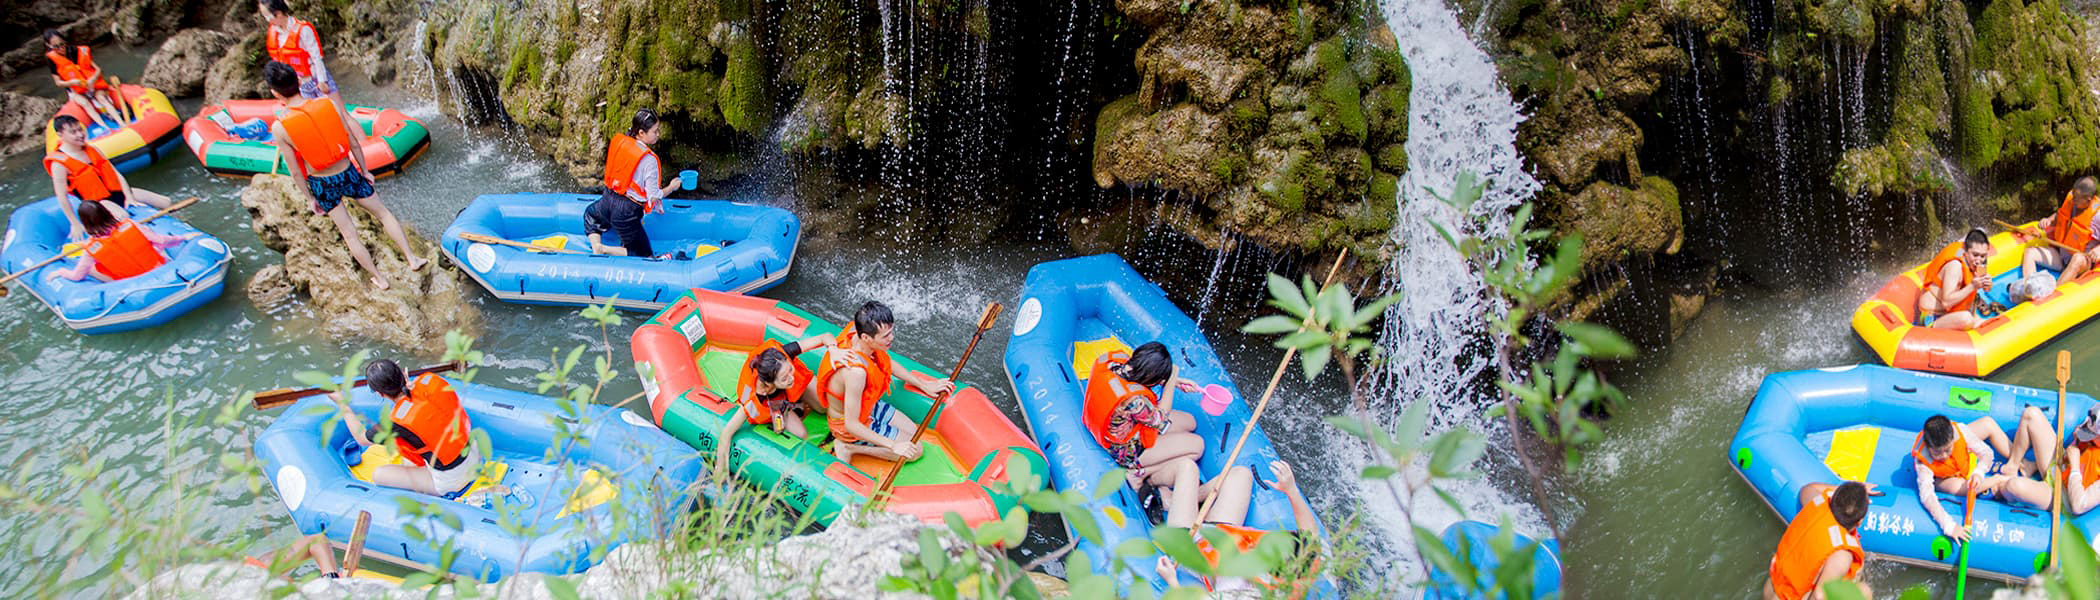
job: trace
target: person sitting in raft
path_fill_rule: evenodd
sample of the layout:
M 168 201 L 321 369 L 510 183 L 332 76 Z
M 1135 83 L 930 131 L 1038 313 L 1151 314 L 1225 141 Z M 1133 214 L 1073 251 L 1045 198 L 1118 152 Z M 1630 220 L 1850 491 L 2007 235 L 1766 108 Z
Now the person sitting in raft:
M 457 499 L 476 479 L 484 460 L 481 450 L 470 442 L 472 423 L 449 383 L 435 374 L 425 373 L 409 384 L 404 372 L 393 360 L 380 359 L 365 365 L 364 376 L 371 391 L 393 402 L 391 409 L 392 442 L 409 465 L 380 465 L 373 471 L 373 483 L 384 486 L 410 490 L 447 499 Z M 331 393 L 352 436 L 362 446 L 374 446 L 373 437 L 358 414 L 349 408 L 339 393 Z
M 45 57 L 50 60 L 52 77 L 55 84 L 66 91 L 69 103 L 79 105 L 96 124 L 108 129 L 115 129 L 126 122 L 112 97 L 114 91 L 100 68 L 93 60 L 90 47 L 78 45 L 70 57 L 66 52 L 67 41 L 64 36 L 55 30 L 46 29 L 42 36 L 47 50 Z
M 288 65 L 299 77 L 298 92 L 303 98 L 314 99 L 326 96 L 338 105 L 342 104 L 337 85 L 323 60 L 317 32 L 311 23 L 294 17 L 285 0 L 260 0 L 257 5 L 259 17 L 263 19 L 267 27 L 265 35 L 266 53 L 271 60 Z
M 807 350 L 835 345 L 835 337 L 829 334 L 821 334 L 784 345 L 769 339 L 763 342 L 740 369 L 735 402 L 737 409 L 725 419 L 725 425 L 717 438 L 713 474 L 718 480 L 725 475 L 733 435 L 746 424 L 770 425 L 776 433 L 784 433 L 798 440 L 809 435 L 802 421 L 804 415 L 825 409 L 819 394 L 807 394 L 808 385 L 814 378 L 813 373 L 795 358 Z
M 1204 449 L 1204 440 L 1193 433 L 1196 419 L 1187 412 L 1173 409 L 1173 390 L 1153 391 L 1168 385 L 1192 392 L 1201 390 L 1195 382 L 1180 377 L 1166 346 L 1158 342 L 1147 342 L 1129 352 L 1115 351 L 1099 354 L 1091 368 L 1085 395 L 1084 423 L 1120 468 L 1128 470 L 1129 483 L 1135 488 L 1143 485 L 1170 486 L 1178 496 L 1168 501 L 1185 503 L 1194 493 L 1194 483 L 1201 477 L 1194 464 Z
M 1198 582 L 1213 593 L 1225 593 L 1237 590 L 1282 592 L 1278 581 L 1294 581 L 1285 597 L 1303 597 L 1311 582 L 1298 576 L 1311 570 L 1317 559 L 1316 533 L 1320 527 L 1309 503 L 1297 486 L 1294 474 L 1288 463 L 1279 460 L 1269 463 L 1275 479 L 1265 485 L 1286 493 L 1293 513 L 1295 530 L 1275 532 L 1245 526 L 1256 477 L 1248 466 L 1234 466 L 1223 475 L 1204 485 L 1204 496 L 1218 495 L 1200 528 L 1196 522 L 1199 507 L 1194 504 L 1170 506 L 1165 525 L 1189 528 L 1199 550 L 1214 572 L 1220 563 L 1220 556 L 1204 534 L 1206 530 L 1222 533 L 1242 553 L 1253 551 L 1266 536 L 1272 533 L 1282 534 L 1292 548 L 1285 554 L 1292 557 L 1264 578 L 1254 581 L 1234 576 L 1202 577 Z M 1163 554 L 1156 561 L 1157 574 L 1172 587 L 1182 585 L 1177 562 Z
M 921 455 L 921 449 L 902 434 L 917 430 L 915 422 L 883 400 L 890 390 L 893 377 L 903 380 L 909 386 L 930 397 L 937 397 L 954 391 L 954 383 L 947 379 L 909 371 L 899 372 L 887 352 L 895 340 L 895 324 L 892 312 L 885 304 L 870 300 L 857 310 L 848 328 L 838 336 L 835 349 L 828 351 L 815 379 L 815 384 L 822 392 L 831 433 L 835 437 L 834 452 L 838 460 L 850 462 L 854 456 L 863 454 L 887 461 L 912 461 Z
M 162 235 L 135 221 L 117 219 L 100 202 L 83 202 L 78 205 L 78 218 L 92 235 L 80 260 L 72 269 L 53 273 L 52 277 L 79 281 L 91 276 L 99 281 L 108 282 L 143 274 L 165 263 L 168 258 L 158 249 L 179 246 L 183 241 L 202 235 L 195 233 L 173 236 Z
M 677 178 L 662 184 L 660 160 L 649 147 L 660 139 L 661 125 L 656 112 L 641 108 L 632 119 L 630 128 L 623 134 L 615 135 L 609 143 L 603 182 L 606 189 L 584 212 L 585 232 L 594 253 L 623 256 L 673 258 L 670 254 L 657 256 L 641 221 L 645 213 L 662 211 L 659 203 L 668 194 L 682 188 L 682 181 Z M 600 242 L 601 233 L 612 231 L 621 239 L 622 247 L 606 246 Z
M 132 199 L 162 210 L 171 205 L 168 197 L 148 190 L 131 187 L 126 177 L 98 150 L 87 144 L 86 127 L 71 115 L 61 115 L 53 119 L 53 127 L 58 136 L 59 142 L 54 152 L 45 156 L 42 163 L 50 175 L 54 194 L 59 200 L 70 225 L 68 239 L 80 240 L 86 232 L 74 206 L 76 198 L 83 203 L 101 203 L 121 220 L 130 220 L 125 207 Z
M 1786 528 L 1769 567 L 1769 577 L 1762 592 L 1765 600 L 1819 600 L 1824 597 L 1823 586 L 1829 582 L 1844 581 L 1857 586 L 1863 597 L 1873 597 L 1867 585 L 1856 580 L 1865 558 L 1858 535 L 1858 528 L 1869 508 L 1870 485 L 1858 482 L 1846 482 L 1835 486 L 1822 483 L 1809 483 L 1800 492 L 1800 509 Z
M 2079 178 L 2055 212 L 2036 223 L 2038 229 L 2014 231 L 2023 241 L 2033 237 L 2043 237 L 2052 242 L 2029 247 L 2025 252 L 2022 263 L 2022 277 L 2033 276 L 2038 266 L 2060 271 L 2058 281 L 2068 281 L 2088 271 L 2100 257 L 2100 243 L 2096 243 L 2095 215 L 2100 209 L 2094 202 L 2097 184 L 2093 176 Z M 2074 252 L 2064 247 L 2081 249 Z
M 1980 498 L 1994 493 L 2003 501 L 2016 501 L 2045 508 L 2051 504 L 2051 490 L 2041 482 L 2007 473 L 1991 474 L 1995 451 L 2009 451 L 2009 444 L 2002 430 L 1989 416 L 1967 424 L 1956 424 L 1941 414 L 1928 418 L 1914 444 L 1912 453 L 1920 502 L 1942 532 L 1958 541 L 1968 541 L 1969 531 L 1945 511 L 1932 489 L 1959 496 L 1964 495 L 1973 487 Z M 2042 444 L 2036 449 L 2050 447 L 2054 444 Z M 2023 413 L 2023 430 L 2027 418 Z
M 1992 280 L 1985 270 L 1988 259 L 1992 251 L 1988 237 L 1981 229 L 1971 229 L 1962 239 L 1943 248 L 1928 264 L 1924 272 L 1924 285 L 1917 303 L 1920 312 L 1919 325 L 1947 329 L 1973 329 L 1984 320 L 1972 310 L 1977 296 L 1991 288 Z
M 2100 505 L 2100 404 L 2089 408 L 2086 418 L 2072 432 L 2072 441 L 2065 449 L 2064 481 L 2066 485 L 2063 501 L 2065 511 L 2073 516 L 2083 514 Z
M 400 250 L 412 272 L 420 269 L 427 261 L 414 254 L 398 220 L 376 196 L 360 137 L 351 133 L 364 131 L 330 98 L 309 99 L 299 94 L 299 78 L 292 67 L 273 61 L 264 66 L 265 80 L 284 107 L 281 118 L 271 127 L 273 140 L 293 179 L 305 182 L 314 211 L 331 217 L 355 261 L 371 276 L 370 281 L 379 289 L 388 289 L 390 285 L 374 264 L 355 222 L 341 201 L 349 197 L 378 219 L 385 233 Z

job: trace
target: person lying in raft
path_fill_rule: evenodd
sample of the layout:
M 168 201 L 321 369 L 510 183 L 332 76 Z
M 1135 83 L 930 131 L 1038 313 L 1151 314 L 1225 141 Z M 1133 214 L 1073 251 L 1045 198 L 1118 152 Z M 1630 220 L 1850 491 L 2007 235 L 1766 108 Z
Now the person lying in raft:
M 1973 329 L 1983 321 L 1973 309 L 1978 296 L 1991 288 L 1992 280 L 1985 270 L 1992 249 L 1987 235 L 1980 228 L 1970 230 L 1962 239 L 1943 248 L 1928 264 L 1924 273 L 1924 284 L 1917 305 L 1920 312 L 1918 325 L 1948 329 Z
M 331 217 L 356 263 L 371 275 L 370 280 L 379 290 L 389 289 L 389 283 L 377 269 L 343 200 L 348 197 L 378 219 L 384 232 L 402 252 L 411 271 L 419 270 L 427 261 L 414 254 L 398 220 L 375 195 L 374 178 L 368 168 L 360 137 L 351 133 L 364 131 L 339 105 L 329 98 L 309 99 L 301 95 L 299 78 L 293 67 L 273 61 L 264 66 L 265 81 L 284 108 L 277 123 L 272 126 L 272 136 L 279 153 L 295 181 L 303 181 L 315 212 Z
M 259 17 L 264 20 L 267 30 L 265 34 L 266 54 L 271 60 L 285 64 L 295 71 L 299 79 L 298 93 L 305 99 L 329 98 L 338 105 L 343 104 L 336 83 L 323 60 L 317 32 L 311 23 L 294 17 L 285 0 L 260 0 L 257 5 Z
M 937 397 L 954 391 L 955 384 L 947 379 L 909 371 L 899 372 L 887 352 L 895 340 L 895 318 L 887 306 L 872 300 L 863 304 L 855 313 L 849 327 L 838 336 L 836 348 L 828 352 L 816 376 L 815 384 L 822 393 L 831 433 L 835 437 L 834 452 L 838 460 L 850 462 L 855 455 L 866 455 L 889 461 L 912 461 L 923 452 L 905 436 L 918 427 L 914 421 L 882 399 L 890 392 L 893 376 L 928 397 Z
M 1843 580 L 1857 586 L 1863 597 L 1873 598 L 1870 588 L 1856 579 L 1866 558 L 1858 536 L 1858 529 L 1868 510 L 1872 485 L 1858 482 L 1845 482 L 1836 486 L 1820 483 L 1808 483 L 1800 492 L 1800 509 L 1786 528 L 1769 567 L 1769 577 L 1763 590 L 1765 600 L 1822 600 L 1824 584 Z
M 2071 515 L 2081 515 L 2100 505 L 2100 404 L 2090 408 L 2083 421 L 2072 431 L 2072 441 L 2065 449 L 2064 481 L 2066 486 L 2063 502 L 2065 512 Z
M 795 358 L 805 351 L 835 345 L 835 337 L 829 334 L 819 335 L 783 345 L 769 339 L 763 342 L 739 371 L 735 402 L 737 409 L 728 417 L 716 444 L 713 476 L 719 480 L 725 476 L 734 434 L 746 424 L 771 426 L 774 431 L 800 440 L 808 435 L 802 420 L 807 413 L 825 411 L 820 394 L 807 394 L 808 385 L 814 378 L 813 373 Z
M 126 177 L 98 150 L 87 144 L 86 128 L 75 116 L 61 115 L 53 119 L 53 126 L 59 140 L 56 150 L 44 157 L 43 164 L 50 176 L 54 195 L 59 199 L 70 226 L 68 238 L 79 241 L 87 232 L 77 215 L 76 200 L 86 203 L 101 203 L 121 220 L 129 220 L 129 214 L 123 209 L 133 199 L 156 208 L 167 208 L 171 203 L 166 196 L 148 190 L 131 187 Z
M 2051 491 L 2045 483 L 2010 473 L 1991 473 L 1995 452 L 2008 452 L 2007 456 L 2015 456 L 2005 434 L 1993 420 L 1986 417 L 1971 423 L 1957 424 L 1941 414 L 1928 418 L 1914 444 L 1912 453 L 1920 502 L 1942 532 L 1958 541 L 1968 541 L 1969 531 L 1945 511 L 1932 489 L 1959 496 L 1966 495 L 1972 486 L 1980 499 L 1995 493 L 2001 501 L 2016 501 L 2044 508 L 2051 506 Z M 2029 413 L 2023 413 L 2020 427 L 2022 440 L 2028 439 Z M 2053 456 L 2053 444 L 2039 444 L 2035 449 L 2049 448 Z M 2031 414 L 2040 414 L 2030 407 Z M 2028 448 L 2020 447 L 2022 454 Z
M 1084 423 L 1120 468 L 1128 470 L 1128 481 L 1135 488 L 1150 485 L 1170 487 L 1177 496 L 1169 499 L 1169 504 L 1190 502 L 1201 473 L 1194 467 L 1205 446 L 1203 439 L 1192 433 L 1196 421 L 1191 414 L 1173 408 L 1174 394 L 1165 385 L 1192 392 L 1201 390 L 1195 382 L 1180 377 L 1167 348 L 1159 342 L 1147 342 L 1128 352 L 1116 351 L 1099 354 L 1091 368 L 1084 399 Z
M 459 498 L 476 479 L 484 460 L 482 452 L 471 443 L 472 424 L 450 384 L 435 374 L 425 373 L 409 384 L 403 371 L 393 360 L 380 359 L 365 365 L 364 376 L 371 391 L 393 402 L 390 415 L 392 443 L 409 465 L 379 465 L 373 473 L 373 483 L 384 486 L 410 490 L 451 500 Z M 374 446 L 373 436 L 357 413 L 349 408 L 339 393 L 331 393 L 352 436 L 362 446 Z
M 53 273 L 52 277 L 78 281 L 91 277 L 99 281 L 108 282 L 143 274 L 165 263 L 167 258 L 159 249 L 177 246 L 184 241 L 202 234 L 192 233 L 175 236 L 162 235 L 135 221 L 117 219 L 99 202 L 84 202 L 77 205 L 78 219 L 84 223 L 91 236 L 79 261 L 72 269 Z
M 114 91 L 101 69 L 93 60 L 90 47 L 78 45 L 69 56 L 66 50 L 67 42 L 64 36 L 55 30 L 46 29 L 42 37 L 47 51 L 45 55 L 51 63 L 51 71 L 54 84 L 66 91 L 68 102 L 79 105 L 87 116 L 105 129 L 114 129 L 126 123 L 113 98 Z
M 2031 277 L 2039 266 L 2060 271 L 2058 281 L 2065 281 L 2075 278 L 2089 270 L 2100 257 L 2100 242 L 2096 242 L 2095 213 L 2100 211 L 2100 206 L 2094 202 L 2097 184 L 2093 176 L 2079 178 L 2055 212 L 2037 222 L 2037 229 L 2015 230 L 2015 234 L 2024 241 L 2036 237 L 2043 237 L 2057 244 L 2044 243 L 2027 248 L 2022 260 L 2022 277 Z M 2055 244 L 2081 249 L 2075 252 Z
M 1254 551 L 1265 537 L 1274 533 L 1287 540 L 1289 549 L 1285 556 L 1291 557 L 1265 577 L 1254 580 L 1233 576 L 1201 577 L 1196 582 L 1215 594 L 1244 590 L 1259 593 L 1265 590 L 1290 598 L 1303 597 L 1312 582 L 1301 575 L 1311 571 L 1317 562 L 1317 518 L 1296 483 L 1294 474 L 1289 464 L 1279 460 L 1269 463 L 1275 479 L 1265 485 L 1286 493 L 1293 512 L 1295 530 L 1269 531 L 1245 526 L 1255 483 L 1255 475 L 1248 466 L 1236 466 L 1204 486 L 1204 496 L 1218 495 L 1200 528 L 1196 522 L 1199 507 L 1195 504 L 1170 506 L 1165 525 L 1189 528 L 1201 552 L 1214 572 L 1220 563 L 1220 556 L 1204 532 L 1220 532 L 1242 553 Z M 1171 586 L 1183 586 L 1177 562 L 1163 554 L 1156 561 L 1156 572 Z M 1293 581 L 1287 594 L 1278 582 Z
M 672 254 L 656 255 L 641 221 L 645 213 L 661 213 L 661 200 L 669 193 L 682 189 L 683 181 L 675 177 L 668 183 L 662 183 L 660 160 L 649 147 L 660 140 L 662 126 L 657 114 L 649 109 L 641 109 L 635 114 L 626 133 L 615 135 L 609 143 L 603 182 L 606 189 L 599 198 L 586 208 L 584 216 L 585 232 L 594 253 L 622 256 L 674 258 Z M 608 231 L 615 233 L 623 244 L 620 248 L 600 243 L 601 234 Z

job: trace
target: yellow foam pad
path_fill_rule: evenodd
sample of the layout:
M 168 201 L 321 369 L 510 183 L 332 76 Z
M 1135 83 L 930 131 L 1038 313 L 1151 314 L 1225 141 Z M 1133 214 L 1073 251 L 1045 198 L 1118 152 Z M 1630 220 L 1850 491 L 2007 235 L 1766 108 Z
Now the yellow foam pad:
M 568 239 L 566 235 L 557 234 L 530 241 L 530 245 L 537 247 L 559 250 L 567 249 Z
M 69 242 L 62 248 L 62 253 L 68 257 L 78 257 L 83 254 L 86 244 L 83 242 Z
M 1120 528 L 1124 527 L 1126 522 L 1126 517 L 1119 509 L 1113 506 L 1103 506 L 1103 513 L 1115 527 Z
M 599 470 L 593 468 L 585 471 L 582 476 L 583 483 L 572 492 L 556 518 L 560 518 L 598 506 L 610 501 L 617 496 L 617 489 Z
M 710 254 L 720 249 L 721 247 L 703 243 L 696 246 L 692 254 L 693 259 Z
M 1077 342 L 1073 346 L 1073 361 L 1072 365 L 1077 379 L 1084 380 L 1089 377 L 1092 366 L 1101 354 L 1116 351 L 1130 352 L 1131 347 L 1112 336 L 1094 340 Z
M 1881 429 L 1877 427 L 1856 427 L 1835 432 L 1829 453 L 1823 462 L 1841 479 L 1847 481 L 1864 481 L 1872 467 Z
M 409 465 L 390 444 L 379 444 L 363 449 L 361 462 L 350 469 L 353 477 L 366 482 L 374 482 L 373 474 L 380 465 Z M 508 464 L 499 459 L 485 460 L 476 479 L 460 497 L 467 497 L 500 483 L 508 474 Z

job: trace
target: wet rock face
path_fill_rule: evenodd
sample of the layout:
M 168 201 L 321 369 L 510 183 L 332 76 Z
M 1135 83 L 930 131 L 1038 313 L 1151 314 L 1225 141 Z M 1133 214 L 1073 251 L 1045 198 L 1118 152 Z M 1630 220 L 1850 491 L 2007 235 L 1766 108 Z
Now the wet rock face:
M 140 81 L 145 86 L 160 89 L 169 97 L 194 97 L 203 93 L 209 71 L 237 40 L 233 36 L 217 31 L 193 28 L 184 30 L 169 38 L 148 61 Z
M 0 91 L 0 156 L 12 155 L 18 152 L 41 152 L 44 140 L 43 130 L 48 119 L 62 107 L 63 101 L 59 99 L 26 95 L 8 91 Z
M 249 99 L 270 97 L 262 79 L 263 60 L 266 56 L 263 35 L 259 30 L 247 34 L 225 51 L 223 55 L 211 64 L 206 75 L 203 88 L 204 102 L 208 105 L 221 103 L 230 99 Z
M 405 260 L 380 229 L 376 220 L 350 200 L 345 202 L 359 227 L 359 232 L 378 269 L 393 286 L 387 290 L 373 289 L 366 274 L 352 259 L 337 228 L 327 216 L 315 213 L 307 197 L 288 176 L 260 175 L 242 193 L 241 202 L 251 215 L 254 230 L 265 245 L 284 254 L 282 282 L 259 273 L 249 292 L 261 304 L 273 300 L 285 283 L 311 306 L 333 335 L 375 340 L 406 349 L 440 348 L 445 331 L 458 328 L 472 333 L 480 323 L 479 310 L 468 302 L 473 291 L 456 270 L 439 264 L 435 247 L 410 230 L 408 237 L 416 254 L 432 261 L 417 272 L 409 271 Z

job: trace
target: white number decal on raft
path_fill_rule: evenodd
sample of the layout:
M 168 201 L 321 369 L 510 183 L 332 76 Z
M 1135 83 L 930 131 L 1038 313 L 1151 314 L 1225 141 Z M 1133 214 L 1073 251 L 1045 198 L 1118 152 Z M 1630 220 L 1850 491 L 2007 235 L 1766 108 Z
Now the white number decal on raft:
M 645 280 L 642 272 L 630 269 L 584 269 L 568 264 L 552 264 L 542 263 L 533 274 L 537 277 L 567 279 L 586 279 L 610 283 L 641 283 Z M 470 261 L 472 253 L 470 249 Z

